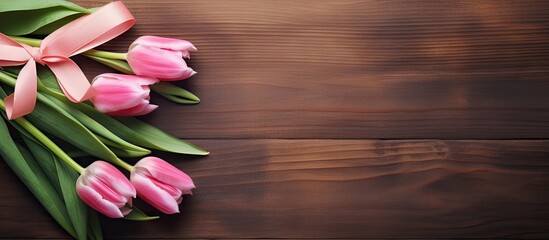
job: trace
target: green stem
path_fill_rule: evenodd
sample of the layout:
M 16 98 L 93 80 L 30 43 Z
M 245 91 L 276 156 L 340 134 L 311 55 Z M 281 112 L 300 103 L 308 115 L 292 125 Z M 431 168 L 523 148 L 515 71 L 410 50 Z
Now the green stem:
M 0 70 L 0 82 L 2 82 L 12 87 L 15 87 L 16 81 L 16 76 L 13 76 L 11 73 Z M 38 84 L 38 90 L 42 91 L 57 98 L 58 99 L 65 99 L 66 97 L 61 93 L 50 89 L 45 86 L 39 81 Z
M 40 45 L 42 41 L 41 39 L 27 38 L 25 37 L 9 36 L 11 39 L 17 42 L 26 44 L 31 46 L 36 47 L 40 46 Z
M 130 172 L 134 169 L 134 166 L 133 166 L 118 158 L 117 159 L 116 161 L 113 161 L 113 163 L 125 169 Z
M 98 57 L 110 59 L 125 60 L 126 60 L 127 53 L 120 53 L 105 51 L 91 49 L 83 53 L 85 55 L 95 56 Z M 39 47 L 42 41 L 41 39 L 37 39 L 24 37 L 13 36 L 9 36 L 11 39 L 20 43 L 23 43 L 33 47 Z
M 113 59 L 109 59 L 95 56 L 84 54 L 82 55 L 85 56 L 95 61 L 125 74 L 130 74 L 130 75 L 134 74 L 131 68 L 128 63 L 124 60 Z
M 0 81 L 4 82 L 4 83 L 9 85 L 13 87 L 15 86 L 16 80 L 16 79 L 7 74 L 3 71 L 0 71 Z
M 85 169 L 81 166 L 69 156 L 50 139 L 38 129 L 27 120 L 22 117 L 20 117 L 14 120 L 17 123 L 26 130 L 38 140 L 47 147 L 56 155 L 67 164 L 76 171 L 81 174 L 82 174 Z M 0 100 L 0 109 L 5 110 L 4 100 Z
M 91 49 L 87 51 L 83 54 L 98 57 L 110 59 L 122 60 L 126 60 L 127 54 L 128 53 L 120 53 L 104 51 Z

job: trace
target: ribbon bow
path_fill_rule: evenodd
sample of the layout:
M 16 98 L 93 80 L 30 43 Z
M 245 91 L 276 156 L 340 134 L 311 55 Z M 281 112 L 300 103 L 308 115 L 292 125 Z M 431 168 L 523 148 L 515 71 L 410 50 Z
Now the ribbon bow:
M 37 90 L 36 62 L 49 67 L 55 75 L 62 90 L 67 98 L 74 102 L 79 102 L 87 100 L 92 96 L 91 85 L 80 68 L 69 57 L 79 54 L 102 44 L 116 37 L 131 28 L 136 20 L 122 2 L 112 2 L 102 7 L 90 14 L 77 19 L 53 32 L 42 41 L 39 48 L 16 42 L 0 32 L 0 66 L 16 66 L 25 64 L 17 78 L 14 92 L 5 99 L 6 112 L 10 120 L 23 116 L 32 112 L 36 104 Z

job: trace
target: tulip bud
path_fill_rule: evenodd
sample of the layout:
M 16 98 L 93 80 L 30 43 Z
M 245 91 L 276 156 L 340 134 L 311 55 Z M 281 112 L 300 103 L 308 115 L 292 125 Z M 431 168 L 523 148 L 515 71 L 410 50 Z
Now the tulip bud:
M 141 198 L 159 210 L 167 214 L 179 213 L 179 208 L 178 204 L 182 202 L 182 195 L 187 194 L 192 194 L 191 190 L 195 188 L 195 185 L 190 177 L 172 165 L 161 159 L 156 157 L 145 157 L 134 165 L 134 169 L 131 173 L 130 180 L 135 187 L 140 198 Z
M 148 76 L 156 78 L 162 81 L 172 81 L 186 79 L 197 73 L 187 65 L 183 58 L 190 58 L 190 51 L 198 50 L 190 42 L 183 40 L 153 36 L 142 36 L 135 40 L 130 46 L 127 56 L 127 60 L 133 72 L 137 75 Z
M 95 94 L 90 100 L 98 111 L 105 113 L 112 116 L 136 116 L 148 114 L 158 107 L 149 103 L 150 97 L 150 88 L 147 86 L 158 82 L 158 80 L 150 77 L 139 76 L 109 73 L 105 73 L 98 76 L 93 80 L 92 84 Z
M 101 213 L 111 218 L 121 218 L 131 212 L 132 198 L 136 196 L 136 191 L 134 187 L 130 182 L 120 171 L 110 164 L 104 161 L 96 161 L 88 166 L 77 180 L 76 185 L 77 193 L 84 202 Z

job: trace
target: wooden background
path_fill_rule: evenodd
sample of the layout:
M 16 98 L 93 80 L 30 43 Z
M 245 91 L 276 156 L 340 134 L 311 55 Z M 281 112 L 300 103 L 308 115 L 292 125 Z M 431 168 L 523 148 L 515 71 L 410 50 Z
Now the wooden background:
M 195 195 L 184 200 L 181 214 L 161 217 L 158 221 L 145 223 L 102 219 L 106 238 L 247 238 L 549 238 L 549 13 L 549 1 L 416 1 L 300 0 L 296 1 L 224 0 L 189 1 L 169 0 L 125 0 L 138 21 L 134 29 L 107 45 L 107 49 L 122 51 L 138 36 L 146 34 L 187 39 L 199 47 L 189 64 L 200 73 L 180 84 L 200 95 L 203 102 L 195 106 L 179 106 L 154 95 L 152 100 L 162 106 L 145 119 L 168 132 L 197 144 L 212 152 L 207 158 L 160 155 L 192 176 L 198 186 Z M 68 238 L 2 162 L 0 168 L 0 235 L 7 238 Z M 77 57 L 89 77 L 107 70 L 95 63 Z M 87 7 L 104 5 L 108 0 L 74 1 Z

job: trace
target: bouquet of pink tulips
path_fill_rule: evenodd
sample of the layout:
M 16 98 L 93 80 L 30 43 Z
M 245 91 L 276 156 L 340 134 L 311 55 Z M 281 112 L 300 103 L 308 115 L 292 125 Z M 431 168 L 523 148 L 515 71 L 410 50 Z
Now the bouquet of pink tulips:
M 135 220 L 152 220 L 158 216 L 148 216 L 132 204 L 132 199 L 138 197 L 162 212 L 168 214 L 178 213 L 183 195 L 192 194 L 195 185 L 188 175 L 160 158 L 149 156 L 151 149 L 181 154 L 208 155 L 206 151 L 183 140 L 174 137 L 146 123 L 132 117 L 147 114 L 159 107 L 150 103 L 151 90 L 172 101 L 183 104 L 195 104 L 200 101 L 194 94 L 168 82 L 186 79 L 197 73 L 184 62 L 196 48 L 189 41 L 152 36 L 142 36 L 129 45 L 127 53 L 116 53 L 97 50 L 95 48 L 123 33 L 134 25 L 135 20 L 123 3 L 113 2 L 99 8 L 87 9 L 63 0 L 3 0 L 0 5 L 0 114 L 0 156 L 36 197 L 53 218 L 72 236 L 79 239 L 102 239 L 101 230 L 95 210 L 108 217 Z M 89 82 L 80 67 L 69 58 L 79 53 L 112 68 L 116 72 L 101 74 Z M 85 167 L 76 160 L 81 157 L 100 159 Z M 142 158 L 133 166 L 121 158 Z M 43 39 L 29 38 L 25 35 L 44 35 Z M 115 165 L 129 172 L 125 175 Z

